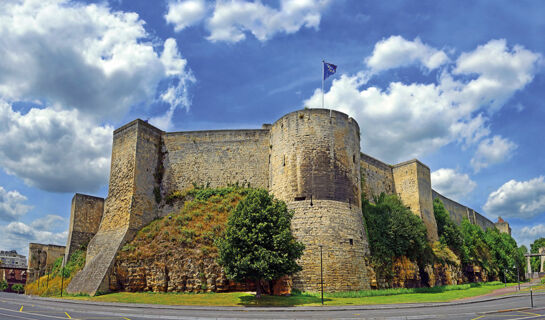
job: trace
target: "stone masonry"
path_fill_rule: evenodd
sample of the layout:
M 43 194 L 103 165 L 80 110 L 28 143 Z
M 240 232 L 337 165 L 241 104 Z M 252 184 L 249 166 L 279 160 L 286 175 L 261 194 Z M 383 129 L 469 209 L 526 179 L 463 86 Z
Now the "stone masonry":
M 320 280 L 320 246 L 322 250 L 326 291 L 357 290 L 369 288 L 370 282 L 367 272 L 366 257 L 369 253 L 367 236 L 363 225 L 360 196 L 362 189 L 369 199 L 381 192 L 398 194 L 406 205 L 425 222 L 430 240 L 437 240 L 437 229 L 434 217 L 432 199 L 437 195 L 431 188 L 430 169 L 416 159 L 391 166 L 360 152 L 360 130 L 355 120 L 340 112 L 323 109 L 304 109 L 287 114 L 271 125 L 263 125 L 262 129 L 179 132 L 164 132 L 141 120 L 136 120 L 114 131 L 109 189 L 99 227 L 88 245 L 86 266 L 74 277 L 67 290 L 70 294 L 81 292 L 93 295 L 100 291 L 107 291 L 111 286 L 110 279 L 116 254 L 125 243 L 133 238 L 136 232 L 155 218 L 179 211 L 165 199 L 176 192 L 182 192 L 196 185 L 215 187 L 238 184 L 267 189 L 278 198 L 285 201 L 294 212 L 292 227 L 294 235 L 307 246 L 300 261 L 303 270 L 293 277 L 294 287 L 303 290 L 318 290 Z M 485 226 L 490 221 L 471 210 L 471 222 Z M 72 220 L 79 221 L 77 215 L 87 211 L 78 208 L 78 196 L 73 201 Z M 71 222 L 69 248 L 80 241 Z M 97 200 L 81 207 L 100 211 Z
M 65 252 L 65 247 L 51 244 L 46 245 L 44 244 L 30 243 L 29 246 L 28 269 L 27 281 L 32 282 L 44 275 L 51 270 L 54 263 L 58 258 L 63 256 Z
M 69 231 L 65 254 L 66 258 L 65 261 L 69 260 L 72 253 L 76 250 L 86 247 L 89 242 L 94 236 L 98 230 L 104 209 L 104 199 L 102 198 L 76 193 L 72 199 Z

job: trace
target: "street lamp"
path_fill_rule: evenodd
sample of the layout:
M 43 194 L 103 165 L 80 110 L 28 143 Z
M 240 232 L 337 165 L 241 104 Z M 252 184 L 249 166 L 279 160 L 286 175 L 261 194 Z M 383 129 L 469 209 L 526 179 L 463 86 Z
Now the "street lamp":
M 61 278 L 61 282 L 60 295 L 62 298 L 63 291 L 64 275 L 65 259 L 65 254 L 62 254 L 62 261 Z

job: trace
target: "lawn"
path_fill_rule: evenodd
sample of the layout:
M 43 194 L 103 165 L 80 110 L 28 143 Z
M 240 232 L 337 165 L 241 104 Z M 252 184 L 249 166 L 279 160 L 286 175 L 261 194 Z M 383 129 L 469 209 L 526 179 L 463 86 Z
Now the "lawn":
M 163 293 L 141 292 L 137 293 L 123 292 L 105 294 L 96 297 L 80 296 L 69 296 L 64 298 L 71 299 L 109 302 L 179 305 L 228 306 L 316 306 L 321 304 L 320 293 L 313 292 L 309 293 L 296 293 L 290 296 L 264 296 L 260 299 L 256 299 L 253 293 L 241 292 L 219 293 Z M 325 294 L 323 302 L 327 305 L 362 305 L 408 303 L 443 302 L 464 298 L 483 295 L 504 287 L 503 283 L 494 282 L 479 284 L 467 284 L 455 286 L 447 286 L 430 288 L 410 289 L 373 290 Z M 507 284 L 512 286 L 517 284 Z

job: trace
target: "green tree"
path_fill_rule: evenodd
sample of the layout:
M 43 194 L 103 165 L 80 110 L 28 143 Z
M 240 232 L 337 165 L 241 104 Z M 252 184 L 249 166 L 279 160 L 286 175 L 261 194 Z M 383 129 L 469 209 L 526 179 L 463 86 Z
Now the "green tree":
M 374 197 L 374 205 L 363 199 L 363 213 L 370 244 L 371 256 L 375 270 L 382 277 L 388 280 L 392 278 L 392 263 L 394 258 L 405 256 L 411 260 L 417 262 L 421 267 L 431 261 L 433 253 L 427 239 L 427 230 L 422 220 L 411 212 L 396 195 L 386 195 L 382 192 L 378 197 Z
M 539 253 L 539 249 L 543 247 L 545 247 L 545 238 L 542 237 L 535 240 L 530 246 L 530 253 Z M 540 258 L 538 257 L 532 257 L 531 260 L 532 271 L 534 272 L 538 272 L 540 268 Z
M 3 291 L 4 291 L 8 288 L 8 284 L 5 280 L 1 280 L 3 281 L 0 281 L 0 292 Z
M 238 281 L 248 279 L 256 281 L 257 292 L 256 297 L 261 297 L 261 288 L 260 281 L 265 280 L 271 280 L 300 271 L 301 267 L 295 262 L 303 253 L 304 245 L 296 240 L 291 232 L 290 226 L 293 213 L 288 210 L 284 202 L 273 198 L 266 190 L 256 189 L 249 192 L 246 198 L 240 202 L 229 217 L 224 237 L 216 241 L 219 252 L 218 263 L 223 267 L 228 278 Z
M 440 238 L 441 243 L 448 246 L 454 253 L 462 258 L 463 250 L 463 238 L 460 231 L 459 227 L 451 220 L 449 212 L 445 208 L 441 200 L 436 198 L 433 203 L 434 209 L 434 213 L 437 225 L 438 230 L 438 234 Z
M 24 291 L 24 286 L 21 284 L 15 284 L 13 285 L 12 285 L 11 289 L 16 292 L 19 293 L 23 293 Z

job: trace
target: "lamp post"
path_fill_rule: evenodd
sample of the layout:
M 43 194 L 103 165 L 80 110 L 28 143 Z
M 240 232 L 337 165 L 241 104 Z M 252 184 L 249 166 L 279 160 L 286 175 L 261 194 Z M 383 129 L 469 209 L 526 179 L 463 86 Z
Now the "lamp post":
M 518 287 L 518 291 L 520 291 L 520 278 L 518 266 L 516 262 L 515 261 L 515 265 L 517 272 L 517 277 Z
M 65 260 L 65 254 L 62 254 L 62 261 L 61 278 L 61 282 L 60 295 L 62 298 L 63 292 L 64 275 Z
M 321 279 L 321 300 L 322 306 L 324 303 L 323 292 L 323 264 L 322 245 L 319 245 L 320 249 L 320 271 Z

